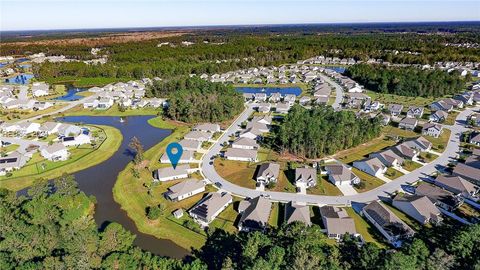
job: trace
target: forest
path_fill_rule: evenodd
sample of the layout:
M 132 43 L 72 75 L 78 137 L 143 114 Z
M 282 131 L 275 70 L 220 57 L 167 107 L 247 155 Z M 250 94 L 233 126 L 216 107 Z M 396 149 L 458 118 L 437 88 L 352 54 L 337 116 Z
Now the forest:
M 166 116 L 172 119 L 189 123 L 204 122 L 221 122 L 232 118 L 243 110 L 243 96 L 235 90 L 233 86 L 219 83 L 214 83 L 195 77 L 194 78 L 180 79 L 168 82 L 158 82 L 152 87 L 151 94 L 155 95 L 166 96 L 168 97 L 169 106 L 166 110 Z
M 408 64 L 431 64 L 438 61 L 480 61 L 480 49 L 448 47 L 444 43 L 475 40 L 478 34 L 436 35 L 422 35 L 411 33 L 402 34 L 376 33 L 339 34 L 323 33 L 278 33 L 274 34 L 264 33 L 222 33 L 205 32 L 196 34 L 145 41 L 114 44 L 106 44 L 101 47 L 100 55 L 108 55 L 108 62 L 103 65 L 88 65 L 81 62 L 55 63 L 46 63 L 34 65 L 33 70 L 38 79 L 51 82 L 85 78 L 139 79 L 145 77 L 159 77 L 163 79 L 205 73 L 209 74 L 220 73 L 249 67 L 279 65 L 296 61 L 319 55 L 344 58 L 353 58 L 357 60 L 366 60 L 370 58 L 382 59 L 391 63 Z M 91 48 L 86 45 L 38 45 L 16 46 L 14 42 L 2 46 L 1 55 L 19 55 L 43 52 L 49 55 L 62 55 L 79 60 L 86 60 L 94 58 L 90 53 Z M 196 43 L 190 46 L 182 46 L 181 41 L 188 41 Z M 161 42 L 168 42 L 172 45 L 156 47 Z
M 358 64 L 346 69 L 345 74 L 364 86 L 368 89 L 376 92 L 415 97 L 419 96 L 424 97 L 440 97 L 455 94 L 461 92 L 465 86 L 465 82 L 456 71 L 450 73 L 440 70 L 426 70 L 410 67 L 386 67 L 382 65 L 376 65 Z
M 353 112 L 349 111 L 344 111 L 336 112 L 330 107 L 313 108 L 309 110 L 298 105 L 294 105 L 278 128 L 274 130 L 274 141 L 269 143 L 281 152 L 285 151 L 301 157 L 312 158 L 318 158 L 335 153 L 342 150 L 356 146 L 379 136 L 381 131 L 381 126 L 379 118 L 367 118 L 363 117 L 357 118 Z
M 177 269 L 194 270 L 219 269 L 227 270 L 236 269 L 333 269 L 407 270 L 480 269 L 480 224 L 465 226 L 455 223 L 445 222 L 442 226 L 423 227 L 412 240 L 397 250 L 382 248 L 373 243 L 360 246 L 348 234 L 341 244 L 333 245 L 328 240 L 318 225 L 307 227 L 299 222 L 270 229 L 265 232 L 256 232 L 232 234 L 221 230 L 207 231 L 208 238 L 204 246 L 182 260 L 173 259 L 157 256 L 133 246 L 134 236 L 118 224 L 112 223 L 100 230 L 96 227 L 93 217 L 95 199 L 87 196 L 79 190 L 73 177 L 65 175 L 51 182 L 39 182 L 28 190 L 28 196 L 18 196 L 13 192 L 0 188 L 0 269 L 156 269 L 173 270 Z

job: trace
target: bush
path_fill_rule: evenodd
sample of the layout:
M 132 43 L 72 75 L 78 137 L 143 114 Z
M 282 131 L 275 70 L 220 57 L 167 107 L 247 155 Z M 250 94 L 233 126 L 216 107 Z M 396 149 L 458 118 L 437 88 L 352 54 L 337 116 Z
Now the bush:
M 164 209 L 163 205 L 160 204 L 156 206 L 147 207 L 146 210 L 146 215 L 148 219 L 153 220 L 157 220 L 163 213 Z

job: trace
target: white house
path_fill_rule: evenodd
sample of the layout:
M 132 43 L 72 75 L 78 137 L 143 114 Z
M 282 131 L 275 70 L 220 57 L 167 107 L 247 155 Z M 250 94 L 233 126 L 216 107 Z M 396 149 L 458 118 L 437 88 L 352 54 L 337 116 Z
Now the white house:
M 63 161 L 68 159 L 69 153 L 67 149 L 63 144 L 59 143 L 55 143 L 55 144 L 43 147 L 40 151 L 41 155 L 48 160 L 53 161 Z
M 171 167 L 167 167 L 158 169 L 154 171 L 153 172 L 153 177 L 156 181 L 160 181 L 162 182 L 188 178 L 190 169 L 189 165 L 180 165 L 175 168 Z
M 357 161 L 353 162 L 353 167 L 354 167 L 366 173 L 376 177 L 381 176 L 386 172 L 387 168 L 379 159 L 374 157 L 375 158 L 370 158 L 366 160 Z
M 80 135 L 73 137 L 64 137 L 62 140 L 63 145 L 66 146 L 76 146 L 85 144 L 89 144 L 91 142 L 91 138 L 90 135 L 85 134 L 81 133 Z

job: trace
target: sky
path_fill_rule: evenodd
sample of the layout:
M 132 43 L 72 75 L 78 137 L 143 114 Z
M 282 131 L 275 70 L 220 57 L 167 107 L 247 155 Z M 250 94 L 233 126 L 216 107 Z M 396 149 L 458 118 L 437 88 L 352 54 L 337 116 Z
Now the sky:
M 128 0 L 115 1 L 111 0 L 62 0 L 52 1 L 0 0 L 0 31 L 23 30 L 80 29 L 101 28 L 150 27 L 227 25 L 272 24 L 373 22 L 408 22 L 431 21 L 480 21 L 480 0 L 371 0 L 367 1 L 359 0 L 252 0 L 198 0 L 194 1 L 180 0 Z

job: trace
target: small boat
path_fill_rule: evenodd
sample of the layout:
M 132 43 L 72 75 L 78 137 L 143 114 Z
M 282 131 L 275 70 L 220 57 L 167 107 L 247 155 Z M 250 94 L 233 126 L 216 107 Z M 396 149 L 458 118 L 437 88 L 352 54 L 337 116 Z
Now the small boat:
M 125 122 L 124 118 L 122 117 L 120 117 L 120 121 L 121 123 Z

